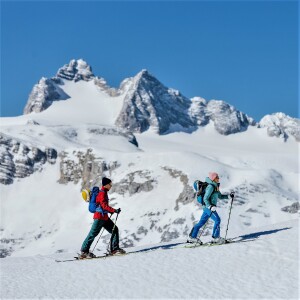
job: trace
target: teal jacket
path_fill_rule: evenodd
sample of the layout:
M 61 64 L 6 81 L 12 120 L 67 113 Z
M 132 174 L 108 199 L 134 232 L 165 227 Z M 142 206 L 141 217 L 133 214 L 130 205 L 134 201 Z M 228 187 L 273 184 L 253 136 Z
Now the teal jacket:
M 206 177 L 205 182 L 209 183 L 209 184 L 206 188 L 203 200 L 205 204 L 205 205 L 208 209 L 211 205 L 217 205 L 217 202 L 218 198 L 221 199 L 227 199 L 229 198 L 228 195 L 223 195 L 219 192 L 218 185 L 217 183 L 213 181 L 208 177 Z

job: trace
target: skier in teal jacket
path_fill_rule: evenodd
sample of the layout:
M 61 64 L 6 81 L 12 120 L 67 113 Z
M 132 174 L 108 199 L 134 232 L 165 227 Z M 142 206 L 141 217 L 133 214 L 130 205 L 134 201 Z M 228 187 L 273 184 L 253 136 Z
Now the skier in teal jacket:
M 214 221 L 214 225 L 212 235 L 212 243 L 222 243 L 224 240 L 224 238 L 220 237 L 220 226 L 221 220 L 216 210 L 217 202 L 218 199 L 228 199 L 229 197 L 228 195 L 224 195 L 220 193 L 219 188 L 219 176 L 216 172 L 211 172 L 205 180 L 209 184 L 206 188 L 203 200 L 205 204 L 203 208 L 203 213 L 201 217 L 199 222 L 194 226 L 188 238 L 187 242 L 192 243 L 196 242 L 201 244 L 202 243 L 197 237 L 198 233 L 200 229 L 208 220 L 210 217 Z M 230 196 L 232 197 L 235 195 L 231 192 Z

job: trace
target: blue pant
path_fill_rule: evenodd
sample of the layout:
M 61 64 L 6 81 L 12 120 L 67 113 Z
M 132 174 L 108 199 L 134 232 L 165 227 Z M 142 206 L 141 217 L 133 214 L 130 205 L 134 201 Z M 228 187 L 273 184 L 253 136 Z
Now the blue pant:
M 214 222 L 214 226 L 212 236 L 214 238 L 218 238 L 220 235 L 220 226 L 221 220 L 219 216 L 215 210 L 215 212 L 211 212 L 210 209 L 206 208 L 204 208 L 203 213 L 201 217 L 199 222 L 194 226 L 190 234 L 190 235 L 192 238 L 196 238 L 200 229 L 208 220 L 210 217 Z

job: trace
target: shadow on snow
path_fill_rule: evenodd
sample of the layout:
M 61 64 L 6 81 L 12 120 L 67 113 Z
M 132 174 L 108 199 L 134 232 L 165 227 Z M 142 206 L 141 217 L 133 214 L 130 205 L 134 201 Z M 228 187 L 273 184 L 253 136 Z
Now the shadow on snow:
M 291 227 L 286 227 L 284 228 L 271 230 L 265 231 L 263 231 L 252 233 L 245 235 L 244 235 L 237 237 L 241 239 L 241 241 L 242 241 L 250 239 L 257 239 L 261 236 L 273 234 L 281 231 L 291 229 Z
M 257 240 L 258 238 L 262 236 L 274 234 L 281 231 L 291 229 L 291 227 L 286 227 L 284 228 L 271 230 L 265 231 L 256 232 L 236 237 L 231 239 L 234 242 L 248 242 Z M 139 253 L 154 250 L 160 249 L 165 250 L 171 249 L 177 246 L 187 244 L 184 242 L 179 242 L 177 243 L 172 243 L 164 245 L 160 245 L 146 248 L 134 251 L 134 253 Z

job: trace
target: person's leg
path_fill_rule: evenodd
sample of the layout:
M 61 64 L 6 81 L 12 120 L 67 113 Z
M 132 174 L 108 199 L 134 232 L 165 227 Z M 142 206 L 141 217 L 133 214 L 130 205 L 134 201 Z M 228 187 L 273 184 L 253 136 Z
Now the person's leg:
M 211 216 L 211 218 L 214 222 L 214 226 L 212 236 L 214 238 L 219 238 L 220 236 L 220 226 L 221 220 L 217 212 L 213 212 Z
M 196 238 L 201 227 L 206 223 L 210 216 L 210 210 L 206 208 L 204 208 L 202 215 L 199 222 L 194 226 L 192 230 L 190 235 L 192 238 Z
M 109 220 L 105 221 L 104 225 L 103 225 L 106 230 L 110 233 L 112 234 L 111 237 L 110 244 L 110 248 L 111 252 L 117 249 L 119 249 L 119 236 L 118 227 L 115 225 L 111 219 L 107 219 Z
M 81 249 L 81 251 L 88 253 L 91 245 L 93 242 L 95 238 L 99 233 L 101 229 L 104 224 L 105 221 L 101 220 L 99 220 L 95 219 L 93 223 L 89 233 L 83 243 Z

